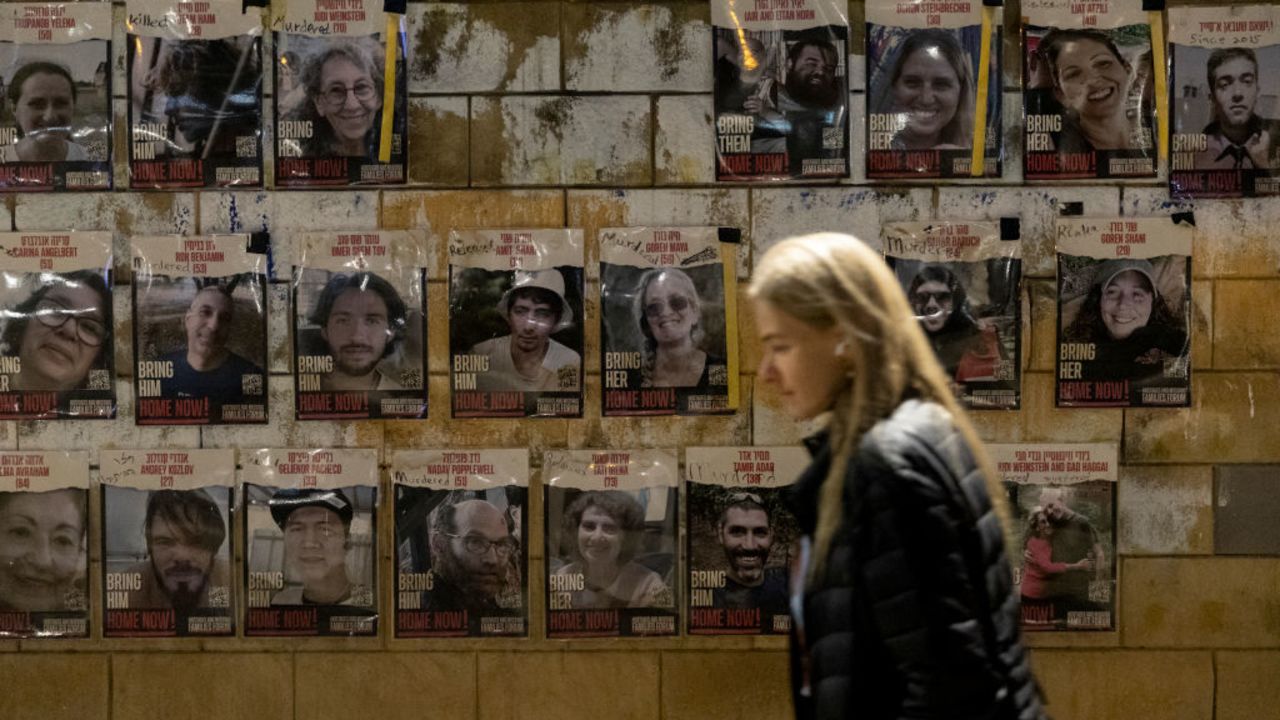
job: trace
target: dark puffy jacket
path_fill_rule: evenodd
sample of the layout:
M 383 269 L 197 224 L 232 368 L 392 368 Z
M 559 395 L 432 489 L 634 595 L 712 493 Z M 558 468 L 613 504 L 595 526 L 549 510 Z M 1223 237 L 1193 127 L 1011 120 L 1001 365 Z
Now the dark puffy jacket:
M 803 720 L 867 719 L 1044 720 L 1045 712 L 1020 638 L 1018 602 L 998 520 L 993 511 L 984 480 L 962 436 L 943 407 L 910 399 L 865 434 L 844 481 L 845 521 L 833 540 L 821 583 L 805 582 L 803 633 L 806 653 L 793 636 L 792 666 L 797 716 Z M 791 498 L 803 532 L 812 535 L 816 524 L 819 490 L 832 460 L 824 436 L 809 441 L 815 459 L 794 487 Z M 998 661 L 991 658 L 980 614 L 990 615 Z M 799 696 L 800 681 L 807 663 L 811 696 Z

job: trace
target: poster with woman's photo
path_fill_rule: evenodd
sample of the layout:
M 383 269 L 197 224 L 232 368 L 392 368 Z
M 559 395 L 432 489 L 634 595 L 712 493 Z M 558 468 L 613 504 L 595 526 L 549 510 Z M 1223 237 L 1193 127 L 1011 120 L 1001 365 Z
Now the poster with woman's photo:
M 402 18 L 388 58 L 387 27 L 382 0 L 298 0 L 287 3 L 282 23 L 275 28 L 275 183 L 280 187 L 404 184 L 406 177 L 407 147 L 407 72 L 405 67 L 407 39 Z M 394 63 L 392 84 L 386 85 L 387 62 Z
M 131 188 L 262 187 L 263 181 L 262 126 L 262 10 L 235 0 L 127 0 L 128 148 Z
M 132 242 L 133 274 L 135 412 L 137 425 L 267 423 L 266 255 L 248 251 L 248 235 L 133 237 Z
M 1174 197 L 1242 197 L 1280 194 L 1280 94 L 1280 76 L 1260 69 L 1280 66 L 1280 8 L 1266 5 L 1247 6 L 1175 7 L 1168 9 L 1171 66 L 1172 128 L 1169 182 Z
M 554 638 L 676 635 L 678 631 L 678 473 L 676 456 L 671 450 L 584 450 L 580 451 L 547 451 L 543 461 L 546 553 L 547 637 Z
M 1000 20 L 988 24 L 988 47 L 982 48 L 984 3 L 939 3 L 932 0 L 872 0 L 867 3 L 867 133 L 866 170 L 868 178 L 947 178 L 971 176 L 974 143 L 979 141 L 985 152 L 981 176 L 1001 177 L 1001 118 L 1002 76 L 1000 70 Z M 979 96 L 980 79 L 984 79 L 985 95 Z
M 1115 630 L 1116 598 L 1116 493 L 1118 446 L 1106 444 L 989 444 L 988 449 L 1009 495 L 1016 545 L 1007 555 L 1014 567 L 1015 587 L 1020 593 L 1022 629 L 1040 631 Z
M 605 416 L 733 413 L 738 406 L 735 247 L 721 239 L 737 240 L 736 230 L 711 227 L 639 227 L 602 229 L 600 233 L 601 281 L 602 412 Z
M 378 620 L 378 558 L 376 522 L 379 473 L 376 450 L 355 449 L 262 449 L 241 452 L 244 507 L 244 583 L 246 598 L 243 628 L 246 636 L 376 636 Z
M 1056 379 L 1056 402 L 1059 407 L 1188 407 L 1190 402 L 1191 255 L 1193 228 L 1187 221 L 1167 218 L 1117 218 L 1060 218 L 1056 224 L 1058 263 L 1058 314 Z
M 1017 409 L 1020 405 L 1021 347 L 1021 242 L 1017 219 L 1003 222 L 964 221 L 925 223 L 888 223 L 882 230 L 886 259 L 897 277 L 956 395 L 967 408 Z
M 88 637 L 89 626 L 88 569 L 89 562 L 88 519 L 89 468 L 86 452 L 25 451 L 21 452 L 0 452 L 0 637 Z
M 6 3 L 0 7 L 0 185 L 2 191 L 107 190 L 112 187 L 111 33 L 112 10 L 109 2 L 73 2 L 65 3 Z
M 299 419 L 425 418 L 427 413 L 426 322 L 425 268 L 423 248 L 414 236 L 404 231 L 344 231 L 301 235 L 301 259 L 293 274 L 294 343 L 296 412 Z
M 528 505 L 529 461 L 527 448 L 493 450 L 463 450 L 397 451 L 390 462 L 395 508 L 395 637 L 525 637 L 528 632 Z
M 116 411 L 114 373 L 111 233 L 94 231 L 0 233 L 0 357 L 0 419 L 114 418 Z
M 849 178 L 849 92 L 847 4 L 830 0 L 756 0 L 750 5 L 740 5 L 731 0 L 714 0 L 711 4 L 713 35 L 716 178 L 722 181 Z
M 788 583 L 791 564 L 799 552 L 797 523 L 785 506 L 783 495 L 810 461 L 803 447 L 786 447 L 688 447 L 685 460 L 687 524 L 688 630 L 691 634 L 723 635 L 736 634 L 789 634 L 791 627 Z
M 235 481 L 235 451 L 228 449 L 140 449 L 100 451 L 99 479 L 102 490 L 102 624 L 104 637 L 228 636 L 234 634 L 235 607 L 231 524 Z
M 1155 177 L 1156 169 L 1155 73 L 1164 73 L 1166 68 L 1153 62 L 1151 30 L 1142 0 L 1112 0 L 1100 3 L 1079 3 L 1075 0 L 1042 0 L 1023 8 L 1024 71 L 1025 179 L 1043 179 Z
M 578 229 L 512 230 L 455 230 L 450 233 L 450 279 L 449 292 L 452 417 L 582 417 L 583 365 L 583 232 Z

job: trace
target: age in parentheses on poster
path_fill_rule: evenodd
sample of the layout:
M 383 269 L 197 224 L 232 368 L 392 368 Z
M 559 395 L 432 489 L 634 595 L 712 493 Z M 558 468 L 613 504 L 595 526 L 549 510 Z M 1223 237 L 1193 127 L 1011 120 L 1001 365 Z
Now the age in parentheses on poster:
M 26 451 L 0 453 L 0 637 L 88 637 L 88 505 L 89 473 L 87 455 L 83 452 Z
M 399 451 L 391 459 L 391 474 L 394 485 L 396 549 L 396 637 L 526 637 L 528 630 L 528 526 L 525 519 L 528 508 L 528 450 L 467 450 Z
M 592 450 L 584 451 L 548 451 L 544 456 L 547 586 L 547 635 L 551 638 L 676 635 L 678 631 L 677 578 L 678 473 L 676 456 L 671 450 Z
M 3 110 L 0 114 L 0 191 L 106 190 L 112 187 L 111 157 L 112 135 L 110 48 L 112 12 L 110 2 L 75 2 L 71 3 L 4 3 L 0 16 L 0 74 Z
M 130 187 L 136 188 L 262 187 L 262 17 L 259 8 L 244 7 L 239 0 L 127 0 L 129 136 Z
M 716 178 L 722 181 L 763 180 L 789 180 L 849 177 L 849 138 L 848 33 L 846 4 L 832 0 L 716 0 L 712 2 L 716 160 Z
M 379 476 L 376 451 L 357 449 L 263 449 L 241 452 L 243 495 L 245 500 L 244 535 L 246 606 L 243 632 L 250 636 L 377 635 L 378 602 L 376 513 Z
M 577 229 L 454 231 L 450 235 L 450 344 L 453 417 L 581 417 L 583 380 L 583 232 Z
M 795 520 L 784 507 L 782 495 L 809 463 L 807 453 L 801 447 L 720 447 L 686 449 L 687 487 L 688 629 L 691 634 L 786 634 L 790 632 L 788 574 L 799 534 Z
M 607 416 L 733 413 L 738 406 L 735 247 L 739 232 L 728 228 L 705 227 L 606 228 L 600 232 L 603 414 Z
M 1174 7 L 1168 10 L 1172 73 L 1172 126 L 1170 180 L 1171 195 L 1186 197 L 1236 197 L 1280 194 L 1280 81 L 1280 76 L 1259 69 L 1280 66 L 1280 9 L 1273 6 Z
M 1024 40 L 1025 176 L 1028 180 L 1044 179 L 1154 177 L 1156 173 L 1155 112 L 1155 73 L 1165 71 L 1153 63 L 1151 31 L 1142 0 L 1029 0 L 1022 5 Z
M 423 248 L 416 237 L 405 231 L 347 231 L 303 234 L 301 263 L 294 269 L 293 287 L 296 412 L 298 419 L 425 418 L 427 413 L 425 274 Z
M 882 230 L 886 259 L 897 277 L 953 389 L 967 408 L 1017 409 L 1020 404 L 1021 337 L 1021 245 L 1016 218 L 1000 222 L 964 221 L 928 223 L 887 223 Z
M 1192 226 L 1170 218 L 1117 218 L 1061 218 L 1057 221 L 1058 283 L 1058 342 L 1056 398 L 1058 407 L 1188 407 L 1190 402 L 1190 342 Z
M 953 2 L 935 0 L 873 0 L 867 4 L 867 177 L 872 178 L 939 178 L 970 177 L 980 104 L 985 108 L 982 141 L 985 157 L 982 176 L 999 178 L 1001 171 L 1001 119 L 1000 26 L 997 18 L 989 34 L 988 67 L 981 67 L 984 3 L 980 0 Z M 980 75 L 986 74 L 986 96 L 978 97 Z
M 1114 630 L 1116 601 L 1116 489 L 1118 458 L 1118 446 L 1106 444 L 989 444 L 988 449 L 1009 494 L 1015 538 L 1021 543 L 1006 553 L 1014 567 L 1015 584 L 1020 592 L 1022 627 L 1027 630 Z
M 232 575 L 231 524 L 235 478 L 234 450 L 186 449 L 101 450 L 99 479 L 102 490 L 103 604 L 103 637 L 225 636 L 234 634 L 235 605 Z

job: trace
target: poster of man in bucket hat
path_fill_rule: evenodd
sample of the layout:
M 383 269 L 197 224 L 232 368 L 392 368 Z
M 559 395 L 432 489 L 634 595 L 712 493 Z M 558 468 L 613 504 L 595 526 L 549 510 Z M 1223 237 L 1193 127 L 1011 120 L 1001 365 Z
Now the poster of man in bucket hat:
M 552 338 L 552 334 L 572 327 L 575 320 L 573 311 L 565 297 L 565 282 L 560 270 L 547 269 L 534 271 L 515 270 L 511 287 L 503 293 L 496 307 L 510 329 L 509 334 L 481 342 L 471 348 L 470 354 L 486 356 L 489 360 L 489 370 L 478 377 L 478 388 L 484 390 L 516 390 L 525 391 L 578 390 L 580 386 L 581 357 L 579 353 Z

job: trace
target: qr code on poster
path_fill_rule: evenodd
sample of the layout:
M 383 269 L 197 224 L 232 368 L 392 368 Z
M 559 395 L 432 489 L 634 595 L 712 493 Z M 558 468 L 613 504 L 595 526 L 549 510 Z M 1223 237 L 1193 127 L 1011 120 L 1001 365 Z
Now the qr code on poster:
M 224 608 L 229 607 L 229 587 L 224 585 L 218 586 L 210 586 L 208 594 L 208 606 L 212 608 Z
M 407 369 L 400 372 L 400 384 L 406 388 L 422 388 L 422 375 L 421 370 L 415 369 Z
M 261 395 L 263 392 L 263 376 L 259 374 L 247 374 L 242 376 L 242 393 L 246 395 Z
M 86 388 L 90 390 L 108 390 L 111 388 L 110 379 L 111 381 L 110 373 L 104 369 L 94 369 L 89 372 Z
M 822 132 L 822 145 L 823 149 L 842 149 L 844 146 L 844 131 L 843 127 L 825 127 Z
M 256 135 L 250 135 L 246 136 L 236 136 L 236 156 L 239 158 L 253 158 L 257 157 L 258 144 Z

